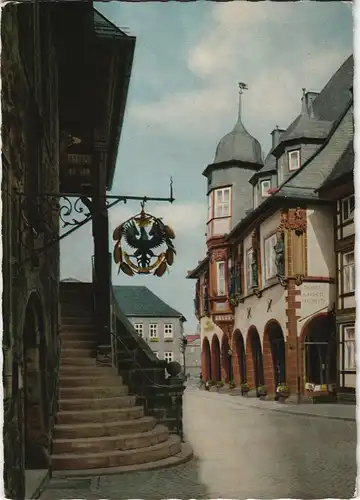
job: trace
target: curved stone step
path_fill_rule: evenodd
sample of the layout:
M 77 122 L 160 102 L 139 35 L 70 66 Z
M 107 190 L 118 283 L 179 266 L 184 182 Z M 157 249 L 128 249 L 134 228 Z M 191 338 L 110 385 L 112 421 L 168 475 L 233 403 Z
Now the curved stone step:
M 180 452 L 177 454 L 161 460 L 158 460 L 135 465 L 101 468 L 77 470 L 52 470 L 52 477 L 55 478 L 64 479 L 72 477 L 77 477 L 90 478 L 105 475 L 117 475 L 126 473 L 155 470 L 168 468 L 186 463 L 193 458 L 193 450 L 189 443 L 182 443 Z
M 119 420 L 123 420 L 136 419 L 142 417 L 144 412 L 142 406 L 132 406 L 128 407 L 113 409 L 101 409 L 85 411 L 84 410 L 66 411 L 61 411 L 57 413 L 56 420 L 57 424 L 68 424 L 91 423 L 100 423 L 115 422 Z
M 139 433 L 101 437 L 77 439 L 55 439 L 53 442 L 53 453 L 56 455 L 65 453 L 77 454 L 92 453 L 116 450 L 127 450 L 139 448 L 143 448 L 154 445 L 158 443 L 166 441 L 169 437 L 169 429 L 165 426 L 157 425 L 149 431 Z
M 62 314 L 61 319 L 61 325 L 79 325 L 77 324 L 84 325 L 91 325 L 96 326 L 96 323 L 94 317 L 90 314 L 89 313 L 85 315 L 79 315 L 77 311 L 76 314 Z
M 97 332 L 93 331 L 81 331 L 75 330 L 77 331 L 62 330 L 64 331 L 60 331 L 60 338 L 63 345 L 64 341 L 71 340 L 92 340 L 97 341 L 98 337 Z
M 80 324 L 71 323 L 67 324 L 62 324 L 61 327 L 61 332 L 91 332 L 95 335 L 98 331 L 98 327 L 95 325 L 90 323 L 88 324 Z
M 134 406 L 136 401 L 136 396 L 127 396 L 121 396 L 105 398 L 97 399 L 92 398 L 82 399 L 77 398 L 75 399 L 60 399 L 58 403 L 59 411 L 66 411 L 107 409 L 106 408 L 112 409 L 121 408 L 129 406 Z
M 105 373 L 101 373 L 100 369 L 96 371 L 96 376 L 88 376 L 84 375 L 76 376 L 72 376 L 64 375 L 61 371 L 59 380 L 60 388 L 66 388 L 87 387 L 89 386 L 93 388 L 100 386 L 113 386 L 122 385 L 122 378 L 114 373 L 110 375 Z
M 112 386 L 100 386 L 92 387 L 88 386 L 68 387 L 60 387 L 59 394 L 60 392 L 60 399 L 83 398 L 98 398 L 124 395 L 128 395 L 128 387 L 119 383 L 119 384 Z
M 97 354 L 96 353 L 96 348 L 83 348 L 85 349 L 77 348 L 61 348 L 60 356 L 61 360 L 69 357 L 74 358 L 88 357 L 92 357 Z
M 56 424 L 54 427 L 54 437 L 57 439 L 72 439 L 92 437 L 113 436 L 123 434 L 130 434 L 149 431 L 155 427 L 157 421 L 152 417 L 148 416 L 130 420 L 120 420 L 115 422 L 97 423 L 65 424 Z
M 69 470 L 86 469 L 111 467 L 140 464 L 163 459 L 180 453 L 181 449 L 181 442 L 178 436 L 172 435 L 165 441 L 148 447 L 131 450 L 123 450 L 108 452 L 110 451 L 96 453 L 76 454 L 60 454 L 51 456 L 51 462 L 53 470 Z

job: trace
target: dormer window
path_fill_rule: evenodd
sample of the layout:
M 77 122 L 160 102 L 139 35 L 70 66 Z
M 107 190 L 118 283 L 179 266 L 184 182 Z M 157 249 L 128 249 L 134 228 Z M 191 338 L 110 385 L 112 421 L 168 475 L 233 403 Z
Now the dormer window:
M 292 151 L 288 152 L 288 160 L 289 170 L 291 171 L 295 171 L 299 169 L 300 167 L 300 151 L 298 150 L 294 150 L 296 151 Z
M 230 201 L 231 187 L 226 187 L 228 188 L 223 188 L 215 190 L 214 218 L 230 217 Z
M 269 192 L 268 192 L 271 188 L 271 180 L 269 179 L 265 179 L 267 180 L 262 180 L 260 183 L 260 189 L 261 195 L 262 197 L 266 197 L 269 196 Z

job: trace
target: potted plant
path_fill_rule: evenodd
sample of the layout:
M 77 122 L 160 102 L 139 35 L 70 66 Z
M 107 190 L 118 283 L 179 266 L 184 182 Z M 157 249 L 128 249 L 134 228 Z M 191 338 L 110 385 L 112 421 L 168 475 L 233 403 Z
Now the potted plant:
M 218 391 L 224 386 L 224 382 L 223 381 L 219 381 L 216 383 L 216 387 Z
M 261 400 L 265 400 L 266 397 L 268 393 L 267 389 L 265 385 L 260 385 L 257 389 L 257 393 L 260 399 Z
M 231 390 L 235 388 L 236 386 L 236 385 L 233 380 L 230 380 L 228 386 L 229 384 L 229 389 Z
M 240 387 L 241 387 L 241 393 L 243 396 L 247 396 L 250 389 L 249 384 L 245 382 L 246 383 L 242 383 Z
M 287 398 L 288 398 L 290 394 L 290 390 L 287 384 L 283 383 L 280 383 L 277 387 L 276 392 L 279 402 L 284 403 Z

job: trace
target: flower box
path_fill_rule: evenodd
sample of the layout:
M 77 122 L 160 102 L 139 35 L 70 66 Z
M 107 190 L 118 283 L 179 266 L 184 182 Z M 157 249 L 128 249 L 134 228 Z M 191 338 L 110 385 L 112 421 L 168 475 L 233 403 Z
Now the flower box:
M 164 338 L 164 341 L 168 343 L 169 342 L 173 342 L 173 338 Z
M 149 341 L 152 342 L 159 342 L 159 338 L 150 338 Z

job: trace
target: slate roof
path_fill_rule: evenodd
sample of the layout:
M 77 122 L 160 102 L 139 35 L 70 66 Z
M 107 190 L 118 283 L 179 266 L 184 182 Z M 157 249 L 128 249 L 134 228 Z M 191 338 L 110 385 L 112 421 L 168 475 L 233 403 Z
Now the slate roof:
M 348 145 L 346 149 L 338 160 L 330 174 L 325 181 L 319 188 L 323 188 L 329 185 L 334 183 L 339 180 L 345 175 L 353 173 L 354 169 L 354 164 L 355 160 L 353 140 L 351 140 Z
M 186 320 L 183 315 L 178 311 L 174 309 L 163 301 L 146 287 L 144 286 L 113 286 L 115 297 L 120 308 L 126 316 L 149 317 L 178 318 L 182 318 L 185 322 Z
M 222 163 L 232 161 L 239 161 L 259 164 L 263 164 L 261 146 L 258 140 L 251 136 L 245 128 L 241 121 L 239 121 L 231 132 L 225 135 L 220 141 L 217 147 L 215 155 L 214 163 Z
M 326 138 L 331 128 L 332 122 L 330 121 L 324 121 L 314 118 L 309 117 L 306 113 L 299 115 L 292 123 L 281 137 L 280 142 L 284 142 L 292 140 L 304 138 L 317 139 L 322 139 Z
M 93 8 L 94 22 L 94 30 L 96 34 L 102 37 L 118 38 L 127 37 L 128 35 L 111 22 L 99 12 Z

